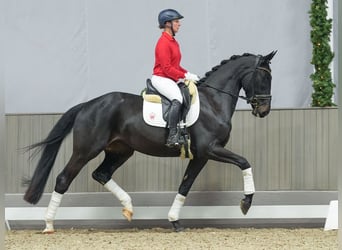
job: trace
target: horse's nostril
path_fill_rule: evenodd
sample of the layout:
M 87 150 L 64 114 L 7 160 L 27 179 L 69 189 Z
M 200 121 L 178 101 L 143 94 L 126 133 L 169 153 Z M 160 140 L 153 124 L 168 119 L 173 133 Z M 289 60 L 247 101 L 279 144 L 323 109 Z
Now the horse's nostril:
M 260 113 L 260 117 L 264 117 L 268 115 L 269 114 L 269 110 L 266 110 Z

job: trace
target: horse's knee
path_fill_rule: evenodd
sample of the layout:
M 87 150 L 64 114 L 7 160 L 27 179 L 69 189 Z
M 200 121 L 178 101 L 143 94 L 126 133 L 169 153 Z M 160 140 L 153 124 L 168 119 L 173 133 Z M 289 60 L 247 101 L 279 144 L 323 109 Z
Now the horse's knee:
M 101 172 L 97 170 L 94 170 L 92 174 L 92 178 L 98 182 L 103 185 L 107 183 L 111 178 L 111 176 L 109 176 L 109 174 Z

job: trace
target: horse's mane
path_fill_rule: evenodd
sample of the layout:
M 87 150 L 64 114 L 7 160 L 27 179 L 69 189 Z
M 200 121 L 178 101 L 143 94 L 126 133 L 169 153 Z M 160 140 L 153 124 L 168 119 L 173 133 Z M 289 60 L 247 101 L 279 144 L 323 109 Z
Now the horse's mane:
M 234 55 L 229 58 L 230 59 L 223 60 L 217 65 L 210 70 L 211 71 L 206 72 L 204 77 L 200 79 L 197 83 L 197 85 L 199 85 L 205 82 L 208 77 L 214 72 L 216 71 L 222 66 L 228 63 L 229 61 L 238 59 L 239 58 L 249 56 L 253 56 L 253 54 L 249 53 L 245 53 L 241 55 Z

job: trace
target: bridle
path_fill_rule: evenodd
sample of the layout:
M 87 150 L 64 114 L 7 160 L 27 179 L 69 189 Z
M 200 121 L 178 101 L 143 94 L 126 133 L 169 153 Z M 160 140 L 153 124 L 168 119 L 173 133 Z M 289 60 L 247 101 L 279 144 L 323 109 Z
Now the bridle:
M 258 95 L 254 93 L 254 86 L 252 83 L 252 95 L 250 98 L 238 96 L 241 98 L 245 100 L 249 105 L 249 103 L 257 108 L 258 107 L 261 100 L 270 100 L 272 99 L 272 95 Z M 266 72 L 267 73 L 271 76 L 271 70 L 264 67 L 257 66 L 253 72 L 253 74 L 250 80 L 250 83 L 255 77 L 255 73 L 257 70 L 261 70 Z M 260 63 L 259 61 L 258 64 Z
M 252 93 L 253 93 L 251 97 L 247 97 L 234 94 L 229 91 L 225 91 L 212 86 L 208 84 L 205 83 L 200 85 L 205 86 L 214 89 L 219 92 L 229 95 L 236 98 L 240 98 L 244 100 L 249 104 L 253 105 L 255 109 L 258 107 L 261 100 L 270 100 L 272 99 L 272 95 L 256 95 L 254 92 L 254 85 L 251 86 L 253 86 Z M 271 75 L 271 70 L 264 67 L 259 66 L 261 63 L 261 56 L 257 56 L 256 61 L 255 70 L 252 71 L 247 73 L 243 78 L 247 75 L 251 73 L 253 73 L 252 78 L 251 76 L 250 83 L 255 77 L 255 75 L 258 69 L 264 71 L 270 75 Z

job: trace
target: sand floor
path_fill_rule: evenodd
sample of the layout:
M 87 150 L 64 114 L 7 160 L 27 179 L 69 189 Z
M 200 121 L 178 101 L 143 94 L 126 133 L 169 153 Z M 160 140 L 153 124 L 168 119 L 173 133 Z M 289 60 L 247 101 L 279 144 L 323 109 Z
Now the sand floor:
M 97 249 L 195 249 L 242 249 L 246 250 L 251 249 L 255 250 L 260 249 L 306 249 L 310 250 L 317 249 L 338 249 L 337 231 L 323 231 L 323 229 L 312 228 L 298 229 L 300 228 L 290 229 L 273 228 L 261 229 L 250 228 L 232 229 L 202 228 L 200 229 L 188 229 L 179 233 L 175 233 L 171 229 L 157 228 L 151 229 L 120 229 L 110 230 L 88 229 L 62 229 L 53 234 L 42 234 L 41 231 L 33 230 L 15 230 L 6 232 L 5 245 L 6 249 L 13 249 L 18 250 L 23 249 L 38 250 L 43 249 L 52 250 Z

